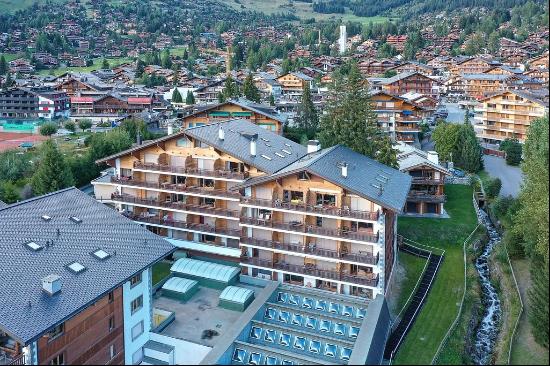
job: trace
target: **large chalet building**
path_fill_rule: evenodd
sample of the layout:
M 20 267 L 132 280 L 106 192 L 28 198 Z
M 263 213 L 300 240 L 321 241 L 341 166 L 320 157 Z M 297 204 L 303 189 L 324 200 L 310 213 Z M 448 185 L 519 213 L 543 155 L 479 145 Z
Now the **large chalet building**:
M 212 105 L 200 106 L 181 119 L 181 125 L 183 129 L 187 128 L 201 126 L 206 124 L 215 123 L 237 118 L 245 119 L 266 129 L 275 133 L 282 134 L 283 126 L 286 121 L 286 117 L 276 111 L 275 108 L 266 105 L 254 103 L 243 98 L 236 100 L 231 100 L 221 103 Z
M 69 113 L 69 97 L 63 92 L 57 91 L 47 88 L 30 88 L 16 87 L 0 91 L 0 118 L 13 119 L 35 119 L 42 118 L 46 119 L 63 118 L 68 117 Z
M 482 115 L 479 117 L 481 126 L 476 126 L 478 131 L 478 138 L 483 142 L 489 144 L 497 144 L 508 138 L 517 138 L 522 144 L 526 140 L 528 128 L 534 119 L 541 118 L 548 114 L 549 102 L 548 90 L 541 90 L 537 92 L 520 90 L 509 90 L 494 93 L 480 100 L 481 106 L 478 111 Z
M 75 188 L 63 190 L 10 205 L 0 206 L 0 249 L 11 257 L 0 265 L 0 296 L 2 303 L 0 310 L 0 336 L 3 356 L 0 363 L 12 365 L 117 364 L 139 364 L 153 325 L 151 266 L 174 251 L 170 244 Z
M 396 95 L 397 96 L 412 92 L 421 94 L 436 98 L 439 96 L 439 81 L 418 72 L 411 72 L 409 73 L 401 73 L 389 78 L 369 78 L 368 81 L 371 89 L 375 91 L 383 91 L 389 94 Z
M 101 177 L 93 181 L 96 198 L 114 206 L 133 220 L 146 226 L 192 256 L 239 263 L 243 274 L 371 298 L 384 293 L 395 261 L 396 240 L 395 235 L 397 215 L 405 204 L 411 180 L 406 174 L 385 166 L 341 146 L 320 150 L 317 142 L 311 142 L 306 148 L 246 120 L 231 120 L 187 129 L 100 160 L 114 167 L 114 174 Z

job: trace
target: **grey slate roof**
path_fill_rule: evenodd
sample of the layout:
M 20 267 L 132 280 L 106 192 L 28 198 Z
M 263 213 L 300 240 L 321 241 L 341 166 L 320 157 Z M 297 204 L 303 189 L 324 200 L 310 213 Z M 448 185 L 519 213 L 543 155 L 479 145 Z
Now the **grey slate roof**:
M 186 129 L 185 133 L 250 165 L 268 174 L 274 173 L 306 155 L 307 149 L 303 146 L 245 120 L 241 119 L 235 119 L 222 122 L 205 125 Z M 250 136 L 257 135 L 257 142 L 256 140 L 257 152 L 255 157 L 250 154 Z M 225 140 L 219 140 L 219 128 L 223 128 L 225 135 Z M 265 158 L 266 155 L 269 159 Z
M 171 244 L 75 188 L 70 188 L 8 206 L 0 209 L 0 251 L 4 259 L 0 268 L 0 329 L 6 332 L 23 344 L 28 344 L 56 325 L 68 319 L 136 274 L 171 253 L 175 249 Z M 60 275 L 62 284 L 61 291 L 52 297 L 43 291 L 41 279 L 51 274 Z M 64 267 L 75 261 L 85 266 L 86 270 L 76 275 Z M 98 260 L 91 253 L 101 248 L 112 256 L 104 260 Z M 24 245 L 31 240 L 44 248 L 35 252 Z M 77 223 L 70 220 L 71 215 L 80 218 L 83 222 Z M 52 217 L 48 222 L 41 218 L 42 214 Z M 54 244 L 46 247 L 46 240 L 52 240 Z
M 307 171 L 335 184 L 347 190 L 393 211 L 400 212 L 405 204 L 411 183 L 411 177 L 406 174 L 378 162 L 341 145 L 337 145 L 330 148 L 306 155 L 301 159 L 272 175 L 252 178 L 236 187 L 249 186 L 272 180 L 287 175 L 303 171 Z M 343 162 L 348 164 L 348 177 L 343 177 L 339 165 Z
M 5 207 L 8 205 L 2 201 L 0 201 L 0 209 Z

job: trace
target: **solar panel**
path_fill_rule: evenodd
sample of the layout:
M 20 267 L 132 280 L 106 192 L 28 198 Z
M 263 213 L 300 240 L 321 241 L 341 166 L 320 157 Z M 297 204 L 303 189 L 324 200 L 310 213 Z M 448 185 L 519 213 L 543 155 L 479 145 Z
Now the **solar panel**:
M 251 329 L 250 334 L 250 338 L 256 339 L 260 339 L 262 331 L 262 329 L 258 327 L 254 326 Z
M 308 317 L 306 318 L 305 327 L 312 329 L 316 329 L 317 321 L 317 319 L 312 317 Z
M 340 313 L 339 312 L 339 305 L 331 302 L 329 305 L 328 311 L 331 313 L 336 314 Z
M 313 309 L 313 300 L 309 298 L 304 297 L 302 305 L 302 307 L 311 309 L 312 307 Z
M 277 296 L 277 301 L 283 303 L 285 303 L 288 295 L 287 293 L 279 292 Z
M 334 328 L 334 333 L 338 335 L 345 335 L 346 326 L 344 324 L 340 323 L 336 323 L 336 324 Z
M 324 353 L 325 356 L 331 357 L 335 357 L 336 355 L 337 350 L 337 346 L 332 344 L 328 344 L 328 342 L 325 346 Z
M 278 363 L 278 359 L 276 357 L 270 356 L 266 356 L 264 364 L 267 365 L 277 365 Z
M 353 338 L 357 338 L 358 335 L 360 330 L 358 327 L 355 327 L 351 326 L 349 330 L 349 337 Z
M 300 350 L 305 350 L 306 341 L 307 340 L 303 337 L 296 336 L 294 342 L 293 347 Z
M 249 357 L 249 359 L 248 364 L 253 365 L 258 365 L 260 364 L 262 355 L 261 354 L 256 352 L 252 352 Z
M 317 300 L 317 302 L 315 308 L 317 310 L 325 311 L 326 309 L 326 301 L 324 300 Z
M 324 332 L 328 332 L 330 331 L 331 323 L 330 321 L 326 320 L 321 320 L 319 328 L 319 331 Z
M 265 332 L 264 336 L 264 340 L 268 342 L 274 343 L 275 341 L 276 334 L 275 330 L 269 329 Z
M 279 314 L 278 320 L 285 323 L 288 323 L 290 319 L 290 313 L 289 313 L 285 311 L 281 311 Z
M 342 309 L 342 315 L 344 316 L 351 317 L 353 314 L 353 307 L 348 305 L 344 305 Z
M 345 361 L 349 361 L 352 351 L 351 349 L 344 347 L 342 347 L 341 350 L 340 354 L 340 358 Z
M 315 340 L 311 340 L 309 346 L 309 351 L 313 353 L 319 353 L 321 349 L 321 342 Z
M 279 337 L 279 344 L 283 345 L 284 346 L 288 346 L 290 345 L 291 335 L 286 333 L 281 333 Z
M 276 310 L 274 308 L 270 308 L 270 307 L 266 309 L 264 316 L 267 319 L 274 319 L 276 315 Z
M 304 317 L 300 314 L 298 314 L 294 313 L 292 319 L 292 323 L 293 325 L 302 326 L 303 318 Z
M 363 308 L 359 308 L 357 311 L 356 316 L 358 318 L 363 319 L 366 315 L 367 310 Z

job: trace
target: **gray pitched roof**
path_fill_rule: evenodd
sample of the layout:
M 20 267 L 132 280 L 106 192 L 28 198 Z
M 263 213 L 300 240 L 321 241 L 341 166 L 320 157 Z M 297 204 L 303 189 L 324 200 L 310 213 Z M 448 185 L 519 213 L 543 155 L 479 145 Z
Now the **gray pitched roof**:
M 411 177 L 406 174 L 378 162 L 341 145 L 337 145 L 317 152 L 309 154 L 292 164 L 274 174 L 250 179 L 235 188 L 257 184 L 302 171 L 307 171 L 362 197 L 372 201 L 384 207 L 397 212 L 401 212 L 411 185 Z M 340 165 L 343 161 L 348 164 L 348 177 L 342 177 Z
M 1 209 L 7 206 L 7 204 L 2 201 L 0 201 L 0 209 Z
M 266 173 L 271 174 L 283 168 L 306 155 L 307 149 L 303 146 L 245 120 L 241 119 L 236 119 L 187 129 L 186 128 L 185 133 L 248 164 L 253 166 Z M 252 138 L 256 139 L 257 152 L 255 157 L 250 154 L 250 142 Z M 224 141 L 219 139 L 219 128 L 223 128 L 225 135 Z
M 174 248 L 171 244 L 75 188 L 70 188 L 8 206 L 0 209 L 0 252 L 10 259 L 1 262 L 0 271 L 0 328 L 22 343 L 27 344 L 36 339 L 54 326 L 70 318 L 113 289 L 128 280 L 136 274 L 172 252 Z M 60 275 L 62 286 L 60 293 L 50 296 L 42 290 L 42 279 L 51 274 Z M 86 270 L 76 275 L 64 267 L 75 261 L 85 266 Z M 90 254 L 100 248 L 112 256 L 100 261 Z M 33 241 L 44 248 L 34 252 L 24 244 Z M 69 220 L 72 215 L 83 221 L 79 223 Z M 47 221 L 43 219 L 42 214 L 52 218 Z M 46 247 L 46 240 L 54 242 Z

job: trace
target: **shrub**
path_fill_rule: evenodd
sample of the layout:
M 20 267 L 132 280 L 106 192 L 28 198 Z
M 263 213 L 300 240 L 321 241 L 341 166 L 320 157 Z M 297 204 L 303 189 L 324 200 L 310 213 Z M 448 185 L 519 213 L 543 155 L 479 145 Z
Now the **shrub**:
M 485 189 L 485 193 L 489 199 L 493 199 L 497 197 L 499 195 L 502 185 L 502 181 L 498 178 L 496 178 L 491 180 L 486 184 Z
M 53 123 L 46 123 L 42 125 L 39 130 L 40 134 L 44 136 L 48 136 L 48 137 L 56 133 L 58 129 L 57 125 Z

